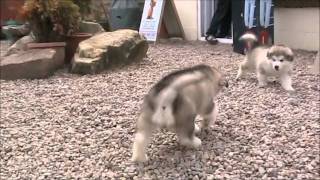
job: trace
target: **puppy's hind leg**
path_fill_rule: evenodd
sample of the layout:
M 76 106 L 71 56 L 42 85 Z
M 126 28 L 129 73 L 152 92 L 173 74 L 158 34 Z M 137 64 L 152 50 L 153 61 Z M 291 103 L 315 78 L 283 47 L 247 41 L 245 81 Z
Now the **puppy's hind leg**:
M 258 85 L 259 87 L 263 87 L 267 86 L 267 76 L 262 73 L 258 71 L 257 73 Z
M 244 74 L 245 76 L 245 72 L 246 72 L 248 68 L 248 63 L 246 59 L 245 61 L 240 63 L 238 71 L 236 78 L 236 80 L 238 80 L 242 77 L 243 77 Z
M 205 113 L 207 114 L 201 115 L 203 119 L 201 123 L 201 128 L 206 128 L 211 126 L 213 122 L 217 119 L 218 109 L 217 103 L 216 102 L 212 102 L 208 107 L 208 111 Z
M 184 120 L 186 121 L 183 123 L 185 124 L 177 126 L 177 132 L 176 130 L 179 140 L 180 144 L 186 146 L 194 148 L 197 148 L 201 146 L 201 140 L 197 137 L 195 135 L 195 122 L 194 124 L 195 115 L 193 115 Z
M 146 148 L 149 142 L 152 135 L 152 132 L 154 128 L 150 121 L 149 117 L 142 113 L 139 118 L 137 124 L 137 132 L 135 135 L 134 143 L 133 144 L 132 161 L 139 162 L 144 162 L 148 160 L 148 158 L 146 152 Z

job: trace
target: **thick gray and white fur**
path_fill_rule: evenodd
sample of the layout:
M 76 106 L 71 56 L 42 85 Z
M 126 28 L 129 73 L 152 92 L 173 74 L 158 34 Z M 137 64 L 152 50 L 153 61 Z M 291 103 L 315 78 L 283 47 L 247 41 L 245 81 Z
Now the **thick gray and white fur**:
M 244 41 L 250 47 L 246 53 L 244 61 L 240 63 L 238 73 L 236 79 L 240 79 L 247 72 L 255 72 L 257 76 L 258 82 L 259 87 L 263 87 L 267 85 L 267 78 L 271 77 L 279 79 L 282 86 L 285 90 L 291 92 L 295 91 L 292 85 L 292 81 L 291 77 L 293 69 L 293 58 L 294 54 L 290 48 L 283 45 L 274 45 L 270 47 L 256 45 L 257 43 L 257 38 L 254 34 L 250 33 L 246 33 L 240 37 L 240 41 Z
M 217 115 L 217 105 L 214 99 L 223 86 L 227 86 L 228 84 L 224 77 L 216 68 L 201 64 L 188 68 L 170 73 L 154 85 L 145 97 L 142 106 L 141 113 L 137 122 L 137 127 L 133 145 L 132 159 L 133 161 L 142 162 L 147 161 L 146 148 L 154 130 L 161 128 L 165 128 L 174 132 L 177 134 L 180 144 L 195 148 L 201 147 L 201 140 L 196 135 L 201 129 L 210 126 L 211 122 L 215 120 Z M 202 116 L 203 119 L 200 128 L 195 123 L 195 117 L 198 115 Z

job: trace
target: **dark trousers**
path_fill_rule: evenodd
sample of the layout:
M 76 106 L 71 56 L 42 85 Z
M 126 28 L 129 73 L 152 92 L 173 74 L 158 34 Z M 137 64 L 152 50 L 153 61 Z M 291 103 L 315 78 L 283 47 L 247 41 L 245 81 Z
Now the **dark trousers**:
M 230 30 L 231 22 L 231 0 L 218 0 L 218 6 L 211 21 L 209 29 L 208 29 L 206 34 L 208 35 L 212 35 L 218 37 L 223 37 L 227 36 Z M 220 30 L 218 35 L 218 30 Z

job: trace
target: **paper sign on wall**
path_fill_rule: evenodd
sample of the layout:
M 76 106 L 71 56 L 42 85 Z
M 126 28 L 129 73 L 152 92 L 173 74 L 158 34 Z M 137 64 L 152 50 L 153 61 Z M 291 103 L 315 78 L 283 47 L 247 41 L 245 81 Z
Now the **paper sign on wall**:
M 150 41 L 156 41 L 158 33 L 161 23 L 160 23 L 162 19 L 162 15 L 164 4 L 164 0 L 145 0 L 144 8 L 142 16 L 141 24 L 140 25 L 139 32 L 143 34 L 149 42 Z
M 153 42 L 157 41 L 159 34 L 168 37 L 179 37 L 185 40 L 185 35 L 182 26 L 173 0 L 145 0 L 144 8 L 140 25 L 139 32 L 145 36 L 148 41 L 153 41 Z

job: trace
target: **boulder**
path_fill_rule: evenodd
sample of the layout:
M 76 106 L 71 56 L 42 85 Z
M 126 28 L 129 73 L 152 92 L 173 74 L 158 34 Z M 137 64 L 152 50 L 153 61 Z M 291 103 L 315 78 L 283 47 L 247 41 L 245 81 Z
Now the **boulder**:
M 54 49 L 56 53 L 57 54 L 58 54 L 57 58 L 54 60 L 52 66 L 54 66 L 54 69 L 57 69 L 63 67 L 65 61 L 66 49 L 65 51 L 66 43 L 64 42 L 50 42 L 46 43 L 29 43 L 28 42 L 27 47 L 29 50 L 34 49 Z
M 146 55 L 148 48 L 148 44 L 145 38 L 136 31 L 127 29 L 125 30 L 119 30 L 112 32 L 104 32 L 96 35 L 88 39 L 81 42 L 79 46 L 72 62 L 71 72 L 75 73 L 84 74 L 93 74 L 97 73 L 106 68 L 118 64 L 127 64 L 131 62 L 138 61 L 142 60 Z
M 35 41 L 33 37 L 30 35 L 26 35 L 28 36 L 25 36 L 16 41 L 12 46 L 10 46 L 6 54 L 4 55 L 7 56 L 13 54 L 20 53 L 18 52 L 23 51 L 27 50 L 27 44 L 30 43 L 34 42 Z
M 59 53 L 56 49 L 30 49 L 32 50 L 23 51 L 17 54 L 13 54 L 9 56 L 3 57 L 0 61 L 1 79 L 11 80 L 20 79 L 28 79 L 45 78 L 53 74 L 54 71 L 60 66 L 57 62 L 64 58 L 64 54 Z

